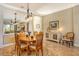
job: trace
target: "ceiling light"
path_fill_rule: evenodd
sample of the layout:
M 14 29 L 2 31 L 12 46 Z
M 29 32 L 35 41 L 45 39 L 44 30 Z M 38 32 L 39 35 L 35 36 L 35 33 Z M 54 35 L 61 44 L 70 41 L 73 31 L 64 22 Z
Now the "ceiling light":
M 27 15 L 25 19 L 31 19 L 32 17 L 32 12 L 30 12 L 29 5 L 29 3 L 27 3 Z

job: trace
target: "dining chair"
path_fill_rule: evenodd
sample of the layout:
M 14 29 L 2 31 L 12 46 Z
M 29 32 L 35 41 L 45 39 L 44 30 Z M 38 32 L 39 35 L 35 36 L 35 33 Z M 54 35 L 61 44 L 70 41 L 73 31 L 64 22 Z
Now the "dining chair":
M 63 44 L 66 43 L 69 47 L 74 45 L 74 36 L 75 36 L 73 32 L 68 32 L 68 34 L 67 32 L 63 38 Z
M 25 34 L 22 34 L 18 33 L 15 38 L 16 38 L 15 43 L 17 55 L 20 56 L 21 55 L 23 50 L 27 50 L 28 48 L 27 42 L 25 42 L 19 41 L 27 38 L 25 37 L 27 36 L 21 37 Z
M 30 50 L 35 51 L 36 55 L 39 55 L 39 52 L 40 50 L 43 57 L 43 32 L 39 32 L 41 33 L 35 35 L 36 42 L 35 45 L 30 45 Z
M 35 36 L 37 33 L 37 31 L 35 31 L 34 34 Z

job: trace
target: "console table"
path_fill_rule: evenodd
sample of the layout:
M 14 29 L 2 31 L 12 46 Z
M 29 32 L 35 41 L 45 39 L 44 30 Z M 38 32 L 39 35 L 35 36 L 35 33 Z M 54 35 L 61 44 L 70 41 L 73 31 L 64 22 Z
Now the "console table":
M 59 43 L 60 42 L 62 38 L 62 34 L 61 33 L 53 32 L 47 32 L 46 35 L 46 39 L 49 40 L 54 41 Z

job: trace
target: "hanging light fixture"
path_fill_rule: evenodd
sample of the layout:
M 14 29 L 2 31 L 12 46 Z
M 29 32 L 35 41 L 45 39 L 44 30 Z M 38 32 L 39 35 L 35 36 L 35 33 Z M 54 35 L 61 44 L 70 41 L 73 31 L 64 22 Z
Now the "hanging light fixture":
M 11 19 L 11 25 L 14 25 L 14 32 L 15 42 L 17 41 L 17 24 L 15 23 L 17 23 L 16 19 L 17 13 L 14 13 L 14 20 L 12 21 Z M 14 51 L 16 51 L 16 43 L 15 43 L 15 47 Z
M 26 19 L 28 19 L 32 18 L 32 12 L 30 12 L 29 5 L 29 3 L 27 3 L 27 14 Z
M 14 17 L 15 17 L 13 21 L 11 19 L 11 24 L 13 24 L 17 23 L 16 18 L 17 13 L 14 13 Z

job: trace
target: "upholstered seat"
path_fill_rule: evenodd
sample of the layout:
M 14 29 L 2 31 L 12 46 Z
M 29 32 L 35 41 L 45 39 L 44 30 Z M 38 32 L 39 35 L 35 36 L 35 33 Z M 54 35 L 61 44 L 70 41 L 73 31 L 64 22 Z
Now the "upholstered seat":
M 28 45 L 25 44 L 22 44 L 21 43 L 20 48 L 24 48 Z
M 36 49 L 36 46 L 34 45 L 29 46 L 33 49 Z

